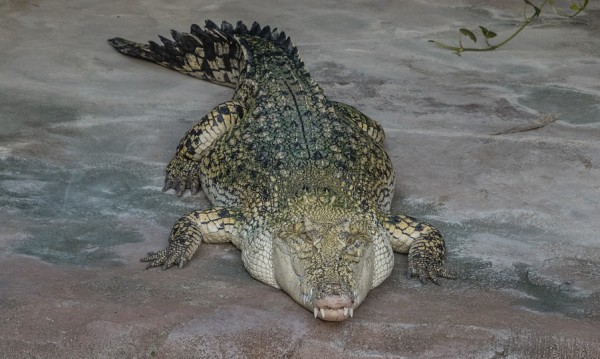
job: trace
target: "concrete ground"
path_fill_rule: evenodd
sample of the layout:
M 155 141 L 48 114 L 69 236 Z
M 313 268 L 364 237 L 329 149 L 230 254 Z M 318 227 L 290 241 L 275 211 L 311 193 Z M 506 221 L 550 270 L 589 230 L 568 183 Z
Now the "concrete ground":
M 470 53 L 460 57 L 431 45 L 427 39 L 456 42 L 459 27 L 487 26 L 503 38 L 518 25 L 522 1 L 284 1 L 127 1 L 5 0 L 0 3 L 0 285 L 0 357 L 5 358 L 316 358 L 600 358 L 600 6 L 592 1 L 587 12 L 573 19 L 560 18 L 549 11 L 507 46 L 493 53 Z M 162 191 L 164 169 L 183 133 L 215 105 L 230 98 L 233 91 L 117 54 L 105 40 L 116 35 L 143 42 L 205 20 L 256 21 L 285 30 L 298 46 L 306 65 L 331 98 L 353 104 L 381 122 L 387 133 L 386 145 L 398 173 L 394 211 L 411 214 L 437 225 L 446 235 L 449 251 L 448 266 L 461 276 L 436 287 L 403 277 L 407 257 L 398 254 L 393 276 L 372 292 L 350 321 L 329 324 L 315 319 L 282 292 L 255 281 L 244 271 L 238 251 L 230 245 L 204 245 L 184 270 L 144 270 L 138 259 L 148 251 L 164 248 L 172 223 L 186 211 L 209 206 L 203 195 L 179 197 Z M 535 130 L 523 131 L 552 116 L 557 121 Z

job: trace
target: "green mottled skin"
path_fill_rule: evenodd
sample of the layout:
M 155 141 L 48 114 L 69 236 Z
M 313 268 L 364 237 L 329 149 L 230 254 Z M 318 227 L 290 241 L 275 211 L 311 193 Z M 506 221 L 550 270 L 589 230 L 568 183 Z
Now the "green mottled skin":
M 351 106 L 329 100 L 307 71 L 286 35 L 254 24 L 250 30 L 240 23 L 235 29 L 226 22 L 220 27 L 208 21 L 205 28 L 193 27 L 190 34 L 173 32 L 174 42 L 163 38 L 163 47 L 153 43 L 144 45 L 117 38 L 109 41 L 121 53 L 146 59 L 195 77 L 236 88 L 233 99 L 218 106 L 185 135 L 167 169 L 165 189 L 174 188 L 180 196 L 188 188 L 194 193 L 202 187 L 215 208 L 190 212 L 175 224 L 166 249 L 151 253 L 141 260 L 149 262 L 148 267 L 178 265 L 182 267 L 194 254 L 201 242 L 231 242 L 239 248 L 246 268 L 257 279 L 285 291 L 296 301 L 324 320 L 342 320 L 349 317 L 371 289 L 381 283 L 393 269 L 393 250 L 409 254 L 409 275 L 436 282 L 438 277 L 453 277 L 442 265 L 445 252 L 444 240 L 436 229 L 411 217 L 388 214 L 393 194 L 394 173 L 390 159 L 382 147 L 384 135 L 380 125 Z

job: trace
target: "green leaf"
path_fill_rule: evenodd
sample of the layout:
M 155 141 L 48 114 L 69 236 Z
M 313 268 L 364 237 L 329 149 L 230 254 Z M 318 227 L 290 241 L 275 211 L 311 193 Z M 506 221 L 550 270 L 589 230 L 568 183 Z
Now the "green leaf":
M 525 3 L 533 7 L 535 11 L 535 14 L 531 17 L 539 17 L 540 12 L 541 14 L 541 9 L 535 5 L 529 0 L 524 0 Z
M 486 39 L 490 39 L 496 37 L 497 35 L 495 32 L 491 31 L 486 28 L 482 26 L 479 26 L 483 35 Z
M 571 11 L 572 10 L 575 11 L 579 11 L 581 8 L 578 4 L 574 3 L 570 6 Z
M 459 30 L 461 34 L 465 36 L 470 38 L 473 42 L 477 42 L 477 39 L 474 33 L 471 31 L 465 28 L 460 28 Z

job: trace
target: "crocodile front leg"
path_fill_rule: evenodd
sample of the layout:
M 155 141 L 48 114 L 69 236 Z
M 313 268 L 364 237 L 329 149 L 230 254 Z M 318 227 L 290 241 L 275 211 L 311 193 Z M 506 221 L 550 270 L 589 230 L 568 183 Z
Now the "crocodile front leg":
M 193 194 L 197 193 L 200 188 L 199 171 L 199 162 L 202 157 L 202 153 L 216 141 L 221 136 L 232 128 L 244 115 L 246 111 L 244 107 L 238 102 L 234 101 L 227 101 L 217 106 L 199 121 L 193 128 L 189 130 L 181 140 L 176 150 L 176 154 L 167 166 L 165 182 L 163 191 L 174 188 L 178 196 L 182 196 L 186 189 L 190 189 Z
M 407 271 L 408 277 L 418 277 L 420 281 L 424 284 L 429 280 L 438 285 L 438 277 L 453 279 L 457 278 L 454 274 L 444 268 L 443 264 L 445 256 L 445 242 L 442 236 L 438 230 L 429 224 L 419 221 L 411 217 L 403 215 L 392 215 L 385 218 L 384 225 L 388 230 L 390 234 L 389 240 L 393 250 L 402 253 L 408 253 L 409 263 Z
M 239 219 L 237 215 L 237 211 L 225 208 L 218 207 L 208 210 L 200 210 L 191 212 L 179 219 L 175 224 L 169 236 L 169 243 L 167 248 L 156 252 L 151 252 L 145 257 L 140 260 L 143 262 L 148 262 L 146 269 L 162 266 L 164 270 L 176 264 L 181 268 L 190 260 L 202 242 L 211 243 L 221 243 L 230 242 L 239 247 L 240 243 L 238 236 L 238 227 Z

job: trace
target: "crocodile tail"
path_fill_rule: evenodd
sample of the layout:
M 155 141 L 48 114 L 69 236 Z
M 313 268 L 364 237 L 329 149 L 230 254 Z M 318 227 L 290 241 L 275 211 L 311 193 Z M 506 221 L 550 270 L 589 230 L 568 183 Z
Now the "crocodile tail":
M 190 34 L 171 30 L 172 40 L 159 35 L 162 45 L 152 41 L 146 44 L 133 42 L 119 37 L 107 40 L 118 51 L 126 55 L 144 59 L 196 78 L 231 87 L 236 87 L 242 74 L 252 70 L 252 49 L 248 47 L 242 38 L 248 36 L 256 36 L 274 42 L 299 66 L 303 65 L 297 53 L 296 47 L 291 44 L 291 40 L 282 32 L 271 30 L 269 26 L 263 28 L 255 22 L 249 29 L 243 22 L 239 21 L 235 27 L 224 21 L 220 27 L 208 19 L 205 26 L 201 27 L 195 24 L 191 26 Z

